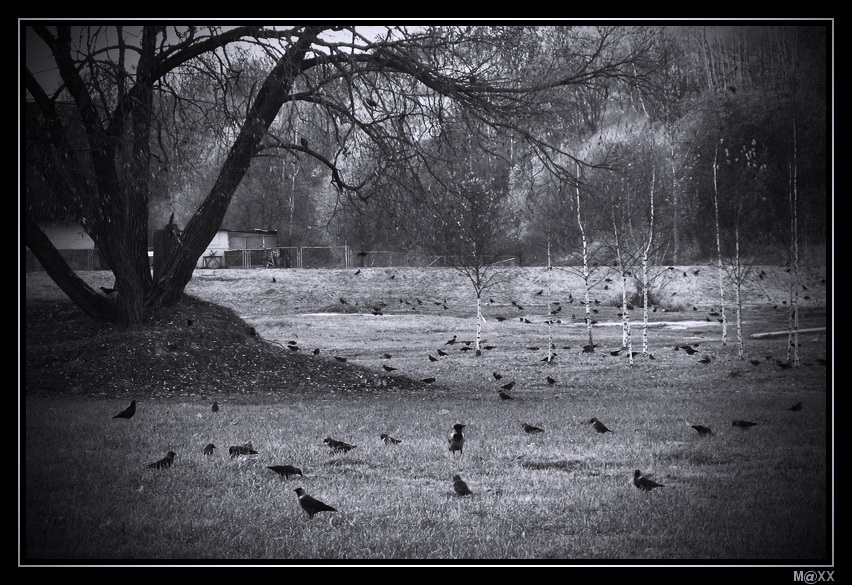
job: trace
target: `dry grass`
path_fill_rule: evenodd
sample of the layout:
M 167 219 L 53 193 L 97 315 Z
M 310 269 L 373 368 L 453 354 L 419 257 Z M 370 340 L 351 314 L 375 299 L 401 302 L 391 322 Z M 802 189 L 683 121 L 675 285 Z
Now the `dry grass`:
M 658 324 L 648 332 L 654 360 L 638 357 L 633 365 L 604 351 L 622 343 L 615 307 L 600 293 L 595 355 L 581 353 L 585 330 L 571 323 L 567 296 L 580 297 L 576 281 L 565 278 L 552 285 L 553 298 L 563 301 L 563 322 L 553 328 L 558 357 L 553 363 L 541 363 L 547 341 L 546 308 L 536 293 L 547 284 L 539 269 L 522 269 L 489 292 L 484 335 L 495 348 L 478 358 L 444 342 L 450 337 L 473 338 L 470 286 L 451 271 L 364 269 L 360 272 L 296 270 L 198 271 L 187 292 L 197 297 L 149 327 L 129 332 L 92 325 L 58 302 L 56 290 L 39 274 L 27 274 L 27 299 L 46 298 L 36 313 L 27 313 L 28 390 L 26 395 L 25 548 L 30 560 L 83 559 L 211 559 L 532 560 L 569 563 L 623 559 L 771 561 L 824 559 L 827 553 L 827 367 L 814 359 L 826 356 L 826 334 L 801 335 L 802 368 L 782 369 L 765 356 L 785 357 L 786 337 L 747 341 L 745 361 L 720 342 L 720 324 L 704 320 L 714 302 L 696 291 L 715 291 L 718 283 L 701 268 L 701 276 L 673 278 L 667 290 L 692 298 L 685 310 L 652 313 Z M 771 308 L 786 295 L 783 272 L 767 270 L 760 297 L 747 305 L 746 334 L 786 327 L 786 311 Z M 802 310 L 801 328 L 826 325 L 823 274 L 816 270 L 805 282 L 812 297 Z M 292 491 L 298 484 L 340 511 L 307 521 Z M 446 435 L 457 420 L 468 424 L 469 449 L 458 459 L 446 452 Z M 642 495 L 628 481 L 635 467 L 653 473 L 667 488 Z M 252 441 L 261 454 L 247 460 L 229 460 L 226 446 Z M 283 480 L 264 467 L 287 462 L 304 468 L 305 478 Z M 359 445 L 348 455 L 332 456 L 321 440 L 327 435 Z M 161 472 L 143 467 L 172 449 L 179 453 L 175 468 Z M 515 383 L 512 402 L 497 399 L 494 370 Z M 477 493 L 469 499 L 453 496 L 450 477 L 459 472 Z M 132 421 L 110 420 L 130 397 L 143 399 Z M 604 420 L 616 434 L 596 435 L 586 423 L 592 415 Z M 760 425 L 745 433 L 731 427 L 732 418 L 754 419 Z M 131 370 L 107 368 L 114 353 L 123 351 Z M 193 381 L 164 392 L 153 377 Z M 717 434 L 701 438 L 686 423 L 708 424 Z M 108 273 L 83 274 L 95 286 L 112 284 Z M 546 428 L 545 435 L 524 435 L 520 421 Z M 698 342 L 699 353 L 691 358 L 672 346 Z M 377 437 L 383 431 L 404 441 L 388 449 Z M 207 441 L 221 448 L 212 459 L 200 454 Z M 786 409 L 799 399 L 807 406 L 797 414 Z M 167 338 L 179 349 L 156 353 Z M 215 397 L 223 407 L 215 417 L 208 406 Z M 449 353 L 434 363 L 427 359 L 441 348 Z M 303 349 L 294 352 L 281 348 L 293 339 Z M 384 302 L 383 316 L 371 315 L 370 308 Z M 416 381 L 427 375 L 438 378 L 431 386 Z M 267 343 L 245 333 L 252 325 Z M 710 365 L 696 363 L 704 355 L 713 356 Z M 346 355 L 346 365 L 329 356 Z

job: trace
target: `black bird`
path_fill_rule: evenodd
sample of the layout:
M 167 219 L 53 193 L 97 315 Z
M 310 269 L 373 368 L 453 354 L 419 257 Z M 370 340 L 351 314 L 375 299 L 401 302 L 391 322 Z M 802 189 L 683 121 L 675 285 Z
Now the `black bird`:
M 514 400 L 514 398 L 508 394 L 501 390 L 499 392 L 498 390 L 498 395 L 501 400 Z
M 174 462 L 175 457 L 176 453 L 172 451 L 169 451 L 164 458 L 152 463 L 147 466 L 149 468 L 153 468 L 160 469 L 165 468 L 167 469 L 171 467 Z
M 309 519 L 312 519 L 315 514 L 324 511 L 337 511 L 336 509 L 306 494 L 303 488 L 297 488 L 294 490 L 298 497 L 298 501 L 301 507 L 308 515 Z
M 437 351 L 438 355 L 443 357 L 444 356 L 448 355 L 447 352 L 443 351 L 442 349 L 438 349 Z
M 705 364 L 709 364 L 711 361 L 710 357 L 708 356 L 706 356 L 701 359 L 697 361 L 700 363 Z
M 642 474 L 640 470 L 634 470 L 634 475 L 633 482 L 636 487 L 643 491 L 650 491 L 655 488 L 662 487 L 666 487 L 662 484 L 658 483 L 647 477 Z
M 395 444 L 399 444 L 403 441 L 402 440 L 396 439 L 385 433 L 381 433 L 380 438 L 388 445 Z
M 249 327 L 248 330 L 249 335 L 252 336 L 256 336 L 257 334 L 256 329 L 253 327 Z
M 692 347 L 688 345 L 684 345 L 680 347 L 689 355 L 693 355 L 699 351 L 697 350 Z
M 253 448 L 252 443 L 248 443 L 244 445 L 232 446 L 229 447 L 229 455 L 232 459 L 237 457 L 241 455 L 255 455 L 259 453 Z
M 713 434 L 712 430 L 708 427 L 699 424 L 691 425 L 691 427 L 697 431 L 700 435 L 711 435 Z
M 219 406 L 217 401 L 214 401 L 211 408 L 212 412 L 218 412 L 219 410 Z
M 584 345 L 582 349 L 582 353 L 594 353 L 594 350 L 595 344 L 586 344 L 588 345 Z
M 511 390 L 515 384 L 515 382 L 513 381 L 511 382 L 510 382 L 501 386 L 502 389 L 507 390 Z
M 359 269 L 353 274 L 355 275 L 359 275 L 361 272 L 361 270 Z
M 430 354 L 428 356 L 429 361 L 432 362 L 438 361 L 438 358 L 436 358 Z
M 750 359 L 750 363 L 755 366 L 760 364 L 761 362 L 761 361 L 756 359 L 752 359 L 751 361 Z
M 316 348 L 312 351 L 313 355 L 319 355 L 320 353 L 320 349 L 318 348 Z
M 347 358 L 338 356 L 334 356 L 334 359 L 340 362 L 346 362 L 347 360 Z
M 213 454 L 214 449 L 216 448 L 214 444 L 213 443 L 209 443 L 204 447 L 203 452 L 205 456 L 209 456 Z
M 449 450 L 454 454 L 457 450 L 463 456 L 463 447 L 465 440 L 462 430 L 466 425 L 458 423 L 453 426 L 454 431 L 449 438 Z
M 542 296 L 544 291 L 542 289 L 535 293 L 535 296 Z
M 385 364 L 383 364 L 382 367 L 385 371 L 389 372 L 396 371 L 397 369 L 397 368 L 389 366 Z
M 521 423 L 522 428 L 526 433 L 531 434 L 543 433 L 544 429 L 525 423 Z
M 132 400 L 129 406 L 111 418 L 116 419 L 116 418 L 129 419 L 133 417 L 136 411 L 136 406 L 137 402 L 136 400 Z
M 388 353 L 386 353 L 382 355 L 383 359 L 391 359 L 392 357 L 392 355 Z
M 289 480 L 291 475 L 296 475 L 303 476 L 302 470 L 298 468 L 291 465 L 275 465 L 273 466 L 267 466 L 267 468 L 273 471 L 280 476 L 282 476 Z
M 732 426 L 738 427 L 744 429 L 748 429 L 752 427 L 757 425 L 758 423 L 748 421 L 744 420 L 732 420 Z
M 187 326 L 192 326 L 194 322 L 194 320 L 192 319 L 187 319 L 186 324 L 187 322 Z
M 118 290 L 114 288 L 109 288 L 101 286 L 100 288 L 106 295 L 110 295 L 116 292 Z
M 454 335 L 451 339 L 444 343 L 446 344 L 443 345 L 451 345 L 455 344 L 457 339 L 457 335 Z
M 309 144 L 306 138 L 301 136 L 300 141 L 301 146 L 307 149 L 309 146 Z
M 430 384 L 436 381 L 436 378 L 432 377 L 429 377 L 425 378 L 420 380 L 420 381 L 427 384 Z
M 783 369 L 788 369 L 792 367 L 792 364 L 788 362 L 784 362 L 780 360 L 776 360 L 776 364 Z
M 595 417 L 590 419 L 589 424 L 592 424 L 597 432 L 600 433 L 613 432 Z
M 496 348 L 496 346 L 488 345 L 486 345 L 482 348 L 488 351 L 492 350 Z
M 789 408 L 788 410 L 793 411 L 798 411 L 802 410 L 802 402 L 798 402 Z
M 546 379 L 547 383 L 551 385 L 555 384 L 558 381 L 550 376 L 547 376 Z
M 347 452 L 358 446 L 352 445 L 344 442 L 335 440 L 329 437 L 327 437 L 322 441 L 330 447 L 332 451 L 339 452 Z
M 453 478 L 453 488 L 456 493 L 460 496 L 472 495 L 473 492 L 471 491 L 465 481 L 461 479 L 460 475 L 454 475 Z
M 342 297 L 340 297 L 339 300 L 340 304 L 344 304 L 345 305 L 349 303 Z
M 503 378 L 504 377 L 500 374 L 496 372 L 493 372 L 492 375 L 493 376 L 495 380 L 499 380 Z

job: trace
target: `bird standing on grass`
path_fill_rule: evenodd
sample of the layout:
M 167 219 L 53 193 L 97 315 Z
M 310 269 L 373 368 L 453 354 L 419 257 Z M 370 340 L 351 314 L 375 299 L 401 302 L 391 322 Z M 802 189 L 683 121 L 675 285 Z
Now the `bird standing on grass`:
M 748 429 L 752 427 L 757 425 L 758 423 L 748 421 L 744 420 L 732 420 L 732 426 L 738 427 L 744 429 Z
M 643 491 L 650 491 L 655 488 L 664 487 L 664 485 L 656 482 L 648 477 L 644 476 L 639 469 L 634 471 L 633 483 L 636 487 Z
M 216 448 L 214 444 L 213 443 L 209 443 L 204 447 L 203 452 L 205 456 L 209 456 L 213 454 L 214 449 Z
M 384 441 L 384 443 L 388 445 L 395 444 L 399 444 L 403 441 L 402 440 L 396 439 L 385 433 L 381 433 L 383 434 L 380 434 L 380 439 Z
M 597 432 L 600 433 L 613 432 L 600 421 L 596 417 L 590 418 L 589 424 L 592 424 Z
M 255 455 L 259 453 L 256 450 L 255 451 L 251 442 L 244 445 L 232 446 L 229 447 L 229 454 L 232 459 L 237 457 L 241 455 Z
M 120 418 L 128 420 L 134 416 L 136 410 L 137 400 L 132 400 L 129 406 L 111 418 L 116 419 Z
M 802 409 L 802 402 L 798 402 L 789 408 L 788 410 L 793 411 L 801 411 Z
M 212 412 L 214 412 L 214 413 L 219 411 L 219 406 L 217 401 L 214 401 L 211 408 Z
M 148 464 L 147 468 L 153 468 L 160 469 L 164 468 L 168 469 L 173 465 L 176 453 L 172 451 L 169 451 L 164 458 L 152 463 Z
M 298 468 L 291 465 L 275 465 L 271 466 L 267 466 L 267 468 L 273 471 L 280 476 L 284 477 L 287 479 L 289 479 L 291 475 L 296 475 L 303 476 L 302 470 Z
M 335 440 L 330 437 L 327 437 L 322 441 L 330 447 L 332 451 L 339 452 L 347 452 L 358 446 L 352 445 L 342 441 Z
M 449 438 L 449 450 L 454 454 L 457 450 L 463 456 L 463 447 L 465 440 L 465 438 L 462 432 L 466 425 L 457 423 L 453 427 L 454 431 Z
M 501 390 L 499 392 L 498 390 L 498 395 L 501 400 L 515 400 L 512 396 Z
M 699 424 L 695 424 L 690 426 L 700 434 L 698 435 L 713 435 L 713 434 L 712 430 L 708 427 Z
M 543 433 L 544 429 L 526 423 L 522 423 L 521 425 L 524 431 L 529 434 Z
M 294 490 L 298 497 L 298 501 L 301 507 L 308 515 L 309 519 L 312 519 L 315 514 L 324 511 L 337 511 L 336 509 L 306 494 L 303 488 L 297 488 Z
M 454 475 L 453 478 L 453 488 L 456 493 L 460 496 L 472 495 L 473 492 L 471 491 L 465 481 L 461 479 L 460 475 Z

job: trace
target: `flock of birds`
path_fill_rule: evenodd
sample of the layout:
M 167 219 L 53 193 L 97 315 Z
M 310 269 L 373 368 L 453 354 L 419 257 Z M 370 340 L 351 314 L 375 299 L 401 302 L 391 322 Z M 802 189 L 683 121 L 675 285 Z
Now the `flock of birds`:
M 319 512 L 335 512 L 337 509 L 307 494 L 301 486 L 294 489 L 299 504 L 311 520 Z M 466 439 L 464 434 L 465 424 L 455 423 L 448 439 L 448 450 L 453 455 L 463 456 Z M 657 488 L 665 487 L 637 468 L 633 473 L 633 485 L 641 491 L 647 492 Z M 296 476 L 304 477 L 301 468 L 288 464 L 266 466 L 269 470 L 286 479 Z M 358 446 L 327 437 L 322 442 L 329 447 L 331 453 L 347 453 Z M 250 442 L 242 445 L 229 446 L 229 457 L 233 459 L 243 456 L 259 455 Z M 173 466 L 177 453 L 170 450 L 164 457 L 146 465 L 152 469 L 169 469 Z M 452 478 L 452 487 L 457 496 L 468 496 L 474 493 L 460 475 L 456 474 Z M 128 407 L 116 414 L 112 418 L 130 420 L 136 414 L 138 400 L 132 400 Z M 596 417 L 592 417 L 588 422 L 596 432 L 602 434 L 614 432 Z M 544 433 L 546 429 L 523 422 L 521 427 L 525 433 L 533 435 Z M 731 426 L 747 430 L 759 423 L 735 418 Z M 711 428 L 700 424 L 690 424 L 700 436 L 710 436 L 714 434 Z M 382 432 L 379 437 L 388 446 L 399 445 L 403 441 Z M 203 455 L 212 456 L 216 447 L 212 442 L 203 447 Z M 791 406 L 788 410 L 795 412 L 801 411 L 804 404 L 800 401 Z M 220 408 L 218 402 L 214 401 L 211 408 L 212 412 L 219 412 Z M 500 391 L 500 399 L 513 399 Z
M 303 488 L 299 487 L 294 489 L 299 505 L 311 519 L 319 512 L 335 512 L 337 509 L 307 494 Z M 465 441 L 464 430 L 467 425 L 456 422 L 448 439 L 448 448 L 451 454 L 463 456 Z M 665 486 L 637 469 L 633 473 L 633 484 L 637 489 L 646 492 Z M 266 468 L 287 479 L 296 476 L 303 476 L 302 470 L 292 465 L 271 465 Z M 229 458 L 258 455 L 250 441 L 242 445 L 233 445 L 228 448 Z M 322 441 L 334 453 L 347 453 L 358 446 L 327 437 Z M 474 493 L 459 474 L 452 476 L 452 488 L 457 495 L 463 497 Z M 177 454 L 170 450 L 164 457 L 147 465 L 151 469 L 168 469 L 173 466 Z M 512 381 L 500 385 L 496 395 L 502 400 L 516 400 L 509 392 L 516 383 Z M 137 400 L 133 400 L 127 407 L 112 418 L 130 420 L 136 412 Z M 588 422 L 598 434 L 613 433 L 613 431 L 597 418 L 593 416 Z M 462 352 L 471 350 L 472 341 L 461 341 L 454 335 L 443 344 L 449 347 L 460 343 Z M 699 353 L 698 344 L 673 346 L 675 351 L 682 351 L 691 356 Z M 759 423 L 735 418 L 732 422 L 732 427 L 747 430 Z M 705 425 L 687 423 L 701 436 L 713 436 L 713 430 Z M 543 428 L 522 422 L 521 427 L 525 433 L 533 435 L 546 432 Z M 379 437 L 387 446 L 402 444 L 402 439 L 397 439 L 384 432 Z M 213 455 L 216 445 L 209 443 L 202 448 L 205 456 Z M 290 341 L 287 346 L 292 352 L 301 350 L 295 341 Z M 381 315 L 383 303 L 379 303 L 371 309 L 374 314 Z M 802 410 L 802 402 L 798 402 L 788 409 L 794 412 Z M 583 353 L 594 353 L 595 345 L 583 346 Z M 562 309 L 561 303 L 556 302 L 556 309 L 551 312 L 551 316 L 557 315 Z M 790 366 L 767 355 L 767 361 L 774 361 L 781 367 Z M 549 386 L 558 383 L 556 379 L 549 375 L 545 378 Z M 395 367 L 383 364 L 382 369 L 388 373 L 396 371 Z M 698 363 L 708 364 L 712 361 L 709 356 L 703 356 Z M 436 352 L 440 358 L 449 354 L 440 347 Z M 625 347 L 609 352 L 614 356 L 620 356 Z M 213 402 L 211 409 L 214 413 L 219 411 L 219 403 Z M 448 309 L 446 301 L 435 301 L 436 305 Z M 428 384 L 435 381 L 434 376 L 420 380 Z M 494 379 L 499 381 L 504 377 L 497 372 L 493 372 Z M 511 304 L 521 311 L 524 307 L 513 300 Z M 427 357 L 431 363 L 439 360 L 430 353 Z M 115 290 L 101 287 L 105 294 L 111 294 Z M 334 356 L 337 361 L 346 362 L 346 357 Z M 496 347 L 487 344 L 482 347 L 488 351 Z M 339 302 L 345 305 L 349 302 L 341 296 Z M 756 365 L 762 362 L 752 359 L 751 364 Z M 506 317 L 497 317 L 497 321 L 504 321 Z M 541 290 L 534 294 L 539 297 L 543 294 Z M 415 299 L 418 304 L 424 304 L 420 299 Z M 527 319 L 521 318 L 522 322 L 531 323 Z M 314 349 L 313 354 L 319 354 L 319 349 Z M 384 358 L 390 358 L 390 354 L 384 354 Z M 693 274 L 697 275 L 699 271 L 694 269 Z M 531 351 L 540 347 L 529 347 Z M 251 334 L 256 334 L 252 327 Z M 355 274 L 360 274 L 360 268 Z

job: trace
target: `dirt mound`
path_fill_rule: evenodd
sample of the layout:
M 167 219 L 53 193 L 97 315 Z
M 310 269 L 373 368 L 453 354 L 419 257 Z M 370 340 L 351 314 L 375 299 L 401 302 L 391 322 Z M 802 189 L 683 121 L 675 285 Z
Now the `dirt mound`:
M 424 386 L 403 376 L 385 376 L 372 370 L 299 349 L 295 350 L 265 340 L 231 310 L 187 295 L 180 304 L 161 313 L 156 320 L 131 329 L 115 324 L 98 323 L 88 319 L 71 301 L 30 301 L 26 307 L 26 357 L 24 381 L 27 394 L 154 397 L 167 398 L 251 396 L 254 403 L 266 396 L 273 398 L 283 393 L 316 394 L 365 392 L 418 389 Z

